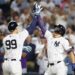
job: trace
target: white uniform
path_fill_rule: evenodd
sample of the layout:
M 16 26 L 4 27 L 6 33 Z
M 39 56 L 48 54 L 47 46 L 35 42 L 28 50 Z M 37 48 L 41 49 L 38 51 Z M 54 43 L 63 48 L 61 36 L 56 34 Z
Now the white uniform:
M 64 53 L 66 53 L 64 52 L 68 50 L 72 47 L 69 46 L 69 42 L 64 38 L 63 37 L 53 38 L 52 33 L 51 32 L 47 30 L 45 34 L 45 36 L 47 40 L 47 52 L 48 56 L 49 66 L 46 72 L 45 71 L 45 75 L 50 75 L 54 74 L 59 75 L 67 75 L 67 67 L 65 65 L 64 61 L 63 61 L 65 57 Z M 54 64 L 55 65 L 50 65 L 50 64 Z M 59 62 L 59 63 L 58 64 L 58 62 Z
M 27 30 L 23 30 L 23 31 L 16 34 L 11 34 L 7 36 L 3 39 L 3 43 L 5 51 L 4 60 L 5 58 L 3 65 L 2 66 L 3 70 L 3 74 L 6 75 L 22 75 L 21 61 L 20 63 L 22 53 L 23 45 L 23 44 L 25 40 L 28 36 L 29 34 Z

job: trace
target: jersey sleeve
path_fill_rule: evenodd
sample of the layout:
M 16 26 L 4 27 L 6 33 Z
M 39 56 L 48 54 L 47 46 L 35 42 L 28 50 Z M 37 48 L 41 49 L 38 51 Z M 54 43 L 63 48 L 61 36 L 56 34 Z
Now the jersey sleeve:
M 23 39 L 24 41 L 29 35 L 29 34 L 27 30 L 25 29 L 20 33 L 19 37 Z
M 64 50 L 67 52 L 70 52 L 72 47 L 70 45 L 68 40 L 66 39 L 65 38 L 62 42 Z
M 50 38 L 49 39 L 53 37 L 51 32 L 47 30 L 46 30 L 45 35 L 46 39 Z

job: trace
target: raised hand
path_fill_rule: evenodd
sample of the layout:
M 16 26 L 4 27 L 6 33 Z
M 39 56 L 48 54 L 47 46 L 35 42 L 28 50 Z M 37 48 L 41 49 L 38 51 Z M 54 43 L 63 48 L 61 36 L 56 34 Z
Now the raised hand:
M 36 3 L 35 3 L 33 7 L 33 11 L 34 15 L 40 15 L 42 9 L 43 9 L 40 4 Z

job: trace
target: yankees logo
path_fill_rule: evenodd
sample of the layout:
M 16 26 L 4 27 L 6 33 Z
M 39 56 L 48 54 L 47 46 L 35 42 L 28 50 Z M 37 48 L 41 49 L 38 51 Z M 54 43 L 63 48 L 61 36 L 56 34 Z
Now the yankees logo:
M 54 45 L 55 47 L 59 46 L 60 42 L 56 41 L 55 41 Z

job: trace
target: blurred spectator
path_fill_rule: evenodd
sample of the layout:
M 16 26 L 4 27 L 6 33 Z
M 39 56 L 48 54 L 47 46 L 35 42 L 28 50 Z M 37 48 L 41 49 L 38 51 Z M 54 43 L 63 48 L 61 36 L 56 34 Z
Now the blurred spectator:
M 54 4 L 56 5 L 60 5 L 62 1 L 63 0 L 53 0 Z
M 52 15 L 50 18 L 50 22 L 49 25 L 50 23 L 49 29 L 52 29 L 56 26 L 55 21 L 56 23 L 56 19 L 55 15 Z
M 30 23 L 32 19 L 31 14 L 31 9 L 29 4 L 28 4 L 22 9 L 22 13 L 20 17 L 20 18 L 24 25 L 24 27 L 25 29 L 28 24 L 29 26 L 29 22 Z
M 10 2 L 10 0 L 0 0 L 0 4 L 5 4 Z
M 2 75 L 2 65 L 4 53 L 2 40 L 4 37 L 3 33 L 0 31 L 0 75 Z
M 20 18 L 20 14 L 19 13 L 15 11 L 16 12 L 13 12 L 11 16 L 11 20 L 16 21 L 18 25 L 19 30 L 23 30 L 23 24 Z
M 72 2 L 75 2 L 75 0 L 72 0 Z
M 42 7 L 47 8 L 47 2 L 46 2 L 43 0 L 41 0 L 40 3 Z
M 40 42 L 41 30 L 38 28 L 37 27 L 34 31 L 34 33 L 32 39 L 32 44 L 33 42 L 36 46 L 36 50 L 35 52 L 38 56 L 39 50 L 39 44 L 40 46 L 39 42 Z
M 56 21 L 56 25 L 62 24 L 60 25 L 63 25 L 66 29 L 67 25 L 67 18 L 63 10 L 58 6 L 59 7 L 55 8 L 55 13 Z
M 0 25 L 3 24 L 4 18 L 3 12 L 1 8 L 0 10 Z
M 33 17 L 31 15 L 27 18 L 26 19 L 24 23 L 23 27 L 26 28 L 31 24 Z
M 71 24 L 73 25 L 68 25 L 67 30 L 67 35 L 66 33 L 67 37 L 65 37 L 69 40 L 70 44 L 74 49 L 75 51 L 75 25 Z M 73 73 L 73 69 L 72 64 L 74 61 L 74 56 L 73 58 L 72 56 L 73 60 L 69 60 L 70 62 L 71 63 L 67 62 L 70 64 L 67 65 L 69 70 L 68 74 L 69 73 L 72 73 L 74 75 Z M 74 51 L 74 53 L 75 53 L 75 52 Z
M 43 20 L 45 23 L 46 30 L 47 29 L 49 29 L 49 20 L 50 20 L 46 15 L 45 17 L 44 15 Z
M 70 11 L 68 17 L 68 24 L 75 24 L 75 4 L 71 4 L 70 7 Z
M 5 18 L 3 24 L 0 25 L 0 29 L 4 35 L 6 35 L 10 33 L 8 29 L 8 24 L 6 19 Z
M 33 6 L 36 1 L 37 0 L 28 0 L 29 3 L 31 7 Z
M 2 32 L 0 30 L 0 53 L 3 46 L 2 39 L 3 41 L 4 36 Z
M 55 5 L 52 0 L 48 0 L 47 3 L 47 5 L 49 9 L 50 10 L 54 9 Z
M 40 15 L 42 18 L 46 26 L 45 25 L 46 29 L 50 29 L 50 24 L 52 17 L 51 19 L 52 13 L 53 12 L 50 12 L 47 8 L 43 8 L 43 9 Z
M 75 48 L 75 25 L 69 25 L 67 29 L 67 33 L 68 39 L 71 45 Z
M 24 7 L 27 2 L 26 0 L 13 0 L 11 4 L 11 9 L 12 11 L 16 11 L 20 13 L 22 8 L 23 8 L 23 5 Z
M 35 44 L 32 43 L 32 38 L 33 37 L 29 36 L 26 41 L 24 45 L 25 47 L 26 52 L 27 51 L 27 72 L 37 72 L 38 71 L 38 67 L 36 63 L 36 59 L 35 48 L 36 48 Z M 29 50 L 27 50 L 27 49 L 28 49 Z
M 66 12 L 70 12 L 69 11 L 70 0 L 62 0 L 61 5 L 60 3 L 60 8 Z
M 34 32 L 34 37 L 32 37 L 32 41 L 36 46 L 36 52 L 35 52 L 37 56 L 38 56 L 38 55 L 44 48 L 46 42 L 45 38 L 39 38 L 41 37 L 41 33 L 40 29 L 36 28 Z M 45 73 L 44 72 L 47 68 L 47 59 L 45 55 L 42 59 L 37 58 L 37 62 L 39 66 L 39 73 L 41 74 Z
M 43 37 L 40 38 L 39 47 L 39 52 L 37 58 L 37 62 L 39 66 L 39 72 L 40 74 L 44 74 L 45 70 L 46 71 L 48 63 L 47 55 L 46 48 L 46 39 Z M 39 55 L 41 55 L 41 58 L 39 58 Z
M 0 0 L 0 7 L 3 11 L 5 17 L 7 18 L 10 14 L 10 4 L 11 0 Z

